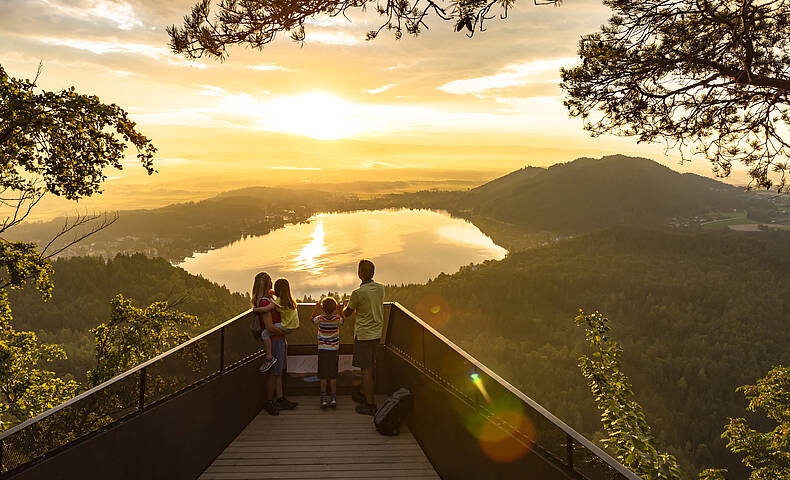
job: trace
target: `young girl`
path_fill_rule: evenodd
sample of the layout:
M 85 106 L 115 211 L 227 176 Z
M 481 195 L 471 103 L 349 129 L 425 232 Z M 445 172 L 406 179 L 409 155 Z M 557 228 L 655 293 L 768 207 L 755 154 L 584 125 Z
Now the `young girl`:
M 259 299 L 253 306 L 253 312 L 258 313 L 268 312 L 276 308 L 280 316 L 281 322 L 277 326 L 287 334 L 299 327 L 299 320 L 297 308 L 297 303 L 292 294 L 289 282 L 284 278 L 279 278 L 273 285 L 273 290 L 266 289 L 268 294 L 275 296 L 268 305 L 261 306 Z M 266 358 L 260 368 L 260 372 L 266 372 L 276 363 L 277 359 L 272 356 L 270 333 L 261 324 L 261 339 L 263 340 L 266 353 Z M 271 287 L 271 279 L 266 275 L 269 283 L 268 286 Z M 253 295 L 254 303 L 256 298 L 254 288 Z M 257 275 L 254 287 L 257 285 Z
M 320 380 L 321 395 L 320 400 L 320 408 L 337 407 L 336 397 L 338 369 L 339 337 L 339 330 L 343 322 L 342 313 L 338 314 L 338 305 L 334 297 L 328 297 L 316 303 L 312 315 L 314 324 L 318 326 L 317 340 L 318 346 L 318 376 Z M 330 399 L 327 401 L 327 382 L 329 385 Z M 319 310 L 323 310 L 323 315 L 318 315 Z
M 297 303 L 292 294 L 290 285 L 287 279 L 283 278 L 279 278 L 274 283 L 274 294 L 276 297 L 274 300 L 275 305 L 281 317 L 281 329 L 289 333 L 298 328 L 299 328 L 299 318 L 297 308 Z
M 259 314 L 274 309 L 274 304 L 270 302 L 268 297 L 272 288 L 272 281 L 270 276 L 265 272 L 260 272 L 255 276 L 252 289 L 251 300 L 253 311 Z M 264 343 L 264 349 L 266 353 L 265 360 L 259 369 L 262 373 L 270 370 L 277 360 L 272 355 L 272 346 L 270 336 L 266 330 L 260 314 L 258 318 L 261 334 L 261 339 Z

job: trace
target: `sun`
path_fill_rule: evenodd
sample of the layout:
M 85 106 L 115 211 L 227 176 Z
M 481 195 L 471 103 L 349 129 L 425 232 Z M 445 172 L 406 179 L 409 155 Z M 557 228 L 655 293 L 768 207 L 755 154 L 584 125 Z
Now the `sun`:
M 351 137 L 366 131 L 366 124 L 363 120 L 363 116 L 356 105 L 331 94 L 323 92 L 310 92 L 293 96 L 281 96 L 266 103 L 263 107 L 267 109 L 265 118 L 258 123 L 263 123 L 266 129 L 305 136 L 322 140 L 332 140 Z

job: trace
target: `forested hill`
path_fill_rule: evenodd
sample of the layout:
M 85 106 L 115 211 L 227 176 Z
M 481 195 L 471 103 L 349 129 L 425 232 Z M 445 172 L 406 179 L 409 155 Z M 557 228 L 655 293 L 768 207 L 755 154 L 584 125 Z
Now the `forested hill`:
M 110 299 L 118 293 L 133 299 L 137 307 L 144 307 L 155 301 L 168 300 L 176 309 L 199 316 L 201 331 L 228 319 L 250 307 L 247 299 L 201 277 L 192 275 L 160 258 L 150 259 L 141 254 L 119 255 L 109 261 L 99 257 L 78 257 L 54 260 L 54 288 L 52 298 L 45 303 L 32 287 L 22 291 L 11 291 L 9 295 L 14 317 L 14 326 L 21 330 L 33 330 L 40 334 L 42 341 L 61 344 L 69 356 L 68 361 L 58 363 L 55 369 L 60 373 L 70 373 L 75 376 L 84 375 L 85 371 L 94 366 L 94 341 L 88 330 L 110 319 Z
M 323 191 L 260 187 L 252 187 L 223 193 L 207 200 L 169 205 L 158 209 L 121 211 L 114 223 L 89 237 L 65 253 L 72 255 L 101 255 L 112 257 L 117 253 L 143 252 L 150 256 L 159 256 L 172 260 L 182 259 L 198 251 L 221 247 L 246 235 L 262 235 L 287 223 L 304 221 L 316 212 L 331 210 L 356 200 L 354 196 Z M 66 218 L 57 218 L 51 221 L 21 224 L 9 232 L 9 239 L 35 242 L 44 246 L 63 227 Z
M 663 225 L 672 217 L 691 217 L 711 212 L 747 208 L 750 203 L 749 197 L 739 188 L 690 173 L 682 174 L 648 159 L 614 155 L 598 159 L 582 158 L 545 169 L 530 167 L 517 171 L 471 190 L 461 198 L 461 205 L 477 214 L 536 229 L 565 233 L 582 232 L 618 225 Z
M 709 466 L 729 467 L 734 474 L 727 478 L 745 478 L 736 458 L 727 452 L 719 435 L 728 418 L 745 415 L 744 397 L 734 389 L 764 376 L 773 365 L 790 363 L 790 301 L 786 294 L 790 286 L 790 236 L 787 232 L 682 234 L 643 229 L 619 227 L 515 254 L 501 261 L 466 267 L 454 275 L 441 275 L 426 285 L 389 288 L 387 294 L 415 311 L 492 368 L 586 435 L 596 438 L 600 429 L 599 413 L 594 409 L 590 392 L 576 365 L 584 345 L 583 331 L 572 324 L 578 308 L 604 311 L 612 320 L 614 338 L 624 346 L 624 370 L 633 380 L 634 388 L 661 443 L 675 452 L 688 470 Z

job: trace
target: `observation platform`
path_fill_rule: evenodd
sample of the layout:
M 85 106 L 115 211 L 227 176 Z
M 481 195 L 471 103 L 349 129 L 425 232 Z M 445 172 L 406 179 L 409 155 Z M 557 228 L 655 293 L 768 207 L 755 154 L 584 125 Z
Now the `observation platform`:
M 384 437 L 375 433 L 371 417 L 354 414 L 351 398 L 340 397 L 338 411 L 320 411 L 318 401 L 316 331 L 308 317 L 313 305 L 299 305 L 301 328 L 288 336 L 288 372 L 284 379 L 286 395 L 299 401 L 297 409 L 272 417 L 261 411 L 265 400 L 262 374 L 257 371 L 262 358 L 262 345 L 250 332 L 251 311 L 247 311 L 126 372 L 0 434 L 0 479 L 29 480 L 137 480 L 297 478 L 427 478 L 458 479 L 479 478 L 557 480 L 639 480 L 638 476 L 402 306 L 395 302 L 385 304 L 384 335 L 376 351 L 375 377 L 377 395 L 387 395 L 403 386 L 413 391 L 414 406 L 399 437 Z M 353 317 L 341 329 L 339 393 L 344 396 L 359 388 L 360 375 L 350 364 Z
M 213 462 L 199 478 L 203 480 L 256 479 L 314 479 L 318 478 L 365 479 L 377 479 L 406 478 L 418 480 L 436 480 L 440 478 L 408 428 L 403 428 L 398 436 L 389 437 L 378 434 L 372 426 L 371 417 L 358 414 L 353 410 L 355 405 L 350 396 L 339 396 L 337 409 L 319 409 L 317 396 L 299 396 L 290 398 L 300 403 L 296 409 L 283 411 L 277 416 L 270 416 L 265 411 L 260 413 Z M 380 403 L 385 397 L 376 399 Z

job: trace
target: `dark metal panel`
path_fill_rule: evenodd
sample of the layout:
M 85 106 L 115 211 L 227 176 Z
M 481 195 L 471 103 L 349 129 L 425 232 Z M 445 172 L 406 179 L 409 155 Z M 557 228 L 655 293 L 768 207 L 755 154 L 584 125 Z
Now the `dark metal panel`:
M 114 426 L 33 465 L 10 478 L 14 480 L 84 480 L 193 479 L 198 477 L 204 470 L 260 411 L 264 402 L 263 377 L 257 370 L 259 362 L 248 362 L 159 404 L 149 407 L 142 413 Z
M 471 420 L 486 421 L 476 409 L 424 374 L 390 350 L 382 359 L 389 376 L 389 380 L 394 386 L 409 388 L 414 395 L 414 408 L 407 420 L 410 429 L 434 467 L 443 479 L 494 478 L 511 478 L 545 480 L 577 480 L 581 478 L 536 449 L 531 450 L 519 458 L 508 462 L 492 460 L 483 450 L 477 437 L 468 429 Z

